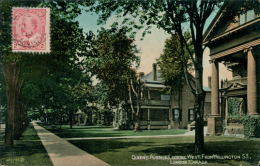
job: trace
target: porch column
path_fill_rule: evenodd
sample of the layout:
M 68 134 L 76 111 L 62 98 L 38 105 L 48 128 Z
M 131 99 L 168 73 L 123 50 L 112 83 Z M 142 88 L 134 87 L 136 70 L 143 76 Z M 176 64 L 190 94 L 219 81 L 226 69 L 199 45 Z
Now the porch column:
M 150 108 L 148 108 L 148 121 L 150 121 Z
M 147 125 L 149 131 L 151 129 L 150 120 L 150 108 L 148 108 L 148 114 Z
M 220 116 L 219 109 L 219 70 L 218 61 L 214 60 L 211 60 L 212 72 L 211 87 L 211 115 L 208 119 L 208 126 L 207 135 L 221 135 L 223 130 L 222 121 L 222 117 Z
M 212 72 L 211 87 L 212 87 L 211 94 L 211 115 L 214 116 L 219 116 L 219 66 L 217 61 L 213 60 L 211 64 L 212 68 Z
M 248 58 L 247 65 L 247 77 L 248 81 L 247 88 L 247 103 L 248 113 L 252 115 L 254 115 L 258 114 L 257 109 L 257 88 L 256 65 L 256 61 L 254 56 L 252 53 L 252 47 L 249 48 L 244 50 L 244 52 L 247 52 L 247 60 Z
M 227 125 L 228 113 L 228 99 L 230 98 L 226 97 L 225 110 L 225 115 L 226 123 Z
M 228 97 L 226 97 L 225 108 L 225 133 L 223 134 L 228 134 L 227 127 L 228 111 Z
M 169 107 L 169 117 L 168 121 L 169 121 L 168 125 L 168 129 L 171 129 L 171 109 Z

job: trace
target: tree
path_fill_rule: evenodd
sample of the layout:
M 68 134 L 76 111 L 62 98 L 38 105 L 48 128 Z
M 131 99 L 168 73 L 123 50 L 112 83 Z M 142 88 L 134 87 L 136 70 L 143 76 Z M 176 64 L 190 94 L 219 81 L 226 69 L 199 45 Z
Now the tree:
M 140 78 L 134 77 L 133 79 L 133 77 L 129 79 L 128 88 L 129 98 L 131 106 L 131 109 L 135 116 L 135 126 L 134 131 L 141 131 L 140 126 L 140 113 L 139 115 L 141 108 L 141 94 L 143 90 L 144 83 L 141 83 Z M 137 104 L 137 109 L 135 110 L 133 106 L 132 93 L 133 92 L 135 96 L 136 106 Z
M 128 98 L 127 87 L 127 78 L 135 74 L 130 68 L 135 62 L 138 66 L 139 61 L 138 57 L 134 54 L 138 52 L 133 42 L 133 39 L 128 38 L 125 34 L 127 33 L 124 28 L 118 30 L 114 29 L 107 31 L 104 29 L 101 30 L 98 35 L 92 50 L 95 57 L 97 57 L 92 70 L 92 74 L 96 74 L 97 78 L 102 81 L 101 82 L 99 90 L 103 91 L 107 94 L 103 100 L 106 108 L 108 105 L 111 107 L 116 105 Z
M 14 111 L 20 108 L 17 104 L 21 98 L 20 96 L 23 83 L 23 79 L 20 74 L 21 72 L 21 54 L 12 53 L 11 48 L 11 26 L 12 17 L 11 12 L 12 6 L 29 5 L 25 2 L 21 2 L 20 4 L 17 2 L 1 2 L 1 35 L 2 39 L 1 48 L 1 62 L 0 66 L 2 70 L 4 77 L 6 88 L 6 107 L 7 105 L 6 114 L 6 120 L 5 139 L 5 143 L 6 147 L 13 147 L 13 141 L 18 134 L 16 132 L 18 128 L 19 124 L 17 124 L 17 117 L 20 115 L 14 116 L 17 112 L 21 113 L 21 110 L 17 111 Z M 32 4 L 37 6 L 38 2 L 32 2 L 29 6 Z
M 25 122 L 26 118 L 21 120 L 17 120 L 20 116 L 18 115 L 26 114 L 25 103 L 28 103 L 23 96 L 27 96 L 23 92 L 23 88 L 28 80 L 34 79 L 34 76 L 40 73 L 41 76 L 45 71 L 45 76 L 51 76 L 55 75 L 59 78 L 58 72 L 62 72 L 63 66 L 71 66 L 78 60 L 78 56 L 86 55 L 87 51 L 86 41 L 82 31 L 79 27 L 77 22 L 69 21 L 82 12 L 79 8 L 79 4 L 85 5 L 89 2 L 70 2 L 60 1 L 56 2 L 52 1 L 47 2 L 33 1 L 24 2 L 20 1 L 8 2 L 10 1 L 4 1 L 0 3 L 1 10 L 1 35 L 2 39 L 1 48 L 1 67 L 5 79 L 6 91 L 6 104 L 7 108 L 6 113 L 6 119 L 5 142 L 6 147 L 12 147 L 15 135 L 15 131 L 19 132 L 20 124 Z M 37 7 L 50 7 L 51 9 L 51 40 L 52 46 L 50 54 L 14 53 L 12 52 L 11 45 L 12 36 L 11 35 L 12 7 L 20 7 L 18 6 Z M 33 98 L 27 97 L 28 100 Z M 58 71 L 54 73 L 53 71 Z
M 152 27 L 149 25 L 155 25 L 159 28 L 161 28 L 166 32 L 170 34 L 177 34 L 179 37 L 181 47 L 181 54 L 186 83 L 189 86 L 190 90 L 195 97 L 194 107 L 196 115 L 195 138 L 195 154 L 201 154 L 204 148 L 203 123 L 205 93 L 203 89 L 203 50 L 204 52 L 203 43 L 203 32 L 205 24 L 211 13 L 222 5 L 226 5 L 227 12 L 232 3 L 237 3 L 237 1 L 219 1 L 201 0 L 203 1 L 195 0 L 194 1 L 186 0 L 181 1 L 175 0 L 172 1 L 168 0 L 164 1 L 117 1 L 117 3 L 109 1 L 102 1 L 97 5 L 90 8 L 90 11 L 101 12 L 98 22 L 101 24 L 107 20 L 111 15 L 116 13 L 118 17 L 125 17 L 123 23 L 128 23 L 130 27 L 129 30 L 146 28 L 145 29 L 143 36 L 147 33 L 152 33 L 148 30 Z M 236 15 L 249 9 L 255 8 L 258 13 L 259 11 L 259 1 L 240 1 L 242 8 L 230 13 L 231 19 Z M 188 76 L 187 63 L 184 53 L 184 48 L 186 48 L 194 66 L 195 74 L 195 87 L 192 87 Z M 183 23 L 187 23 L 189 25 L 192 41 L 191 41 L 194 48 L 194 55 L 188 46 L 188 42 L 185 38 L 184 34 Z M 139 19 L 139 25 L 133 20 L 126 17 L 131 16 Z M 132 35 L 136 34 L 132 31 Z
M 97 78 L 101 79 L 101 85 L 99 89 L 106 94 L 102 100 L 104 101 L 106 108 L 108 104 L 111 107 L 119 104 L 120 102 L 125 101 L 125 103 L 129 103 L 126 101 L 130 98 L 131 107 L 132 111 L 135 115 L 136 120 L 136 124 L 135 131 L 140 131 L 139 111 L 140 101 L 141 100 L 139 90 L 137 93 L 134 88 L 133 81 L 136 77 L 135 74 L 136 72 L 131 68 L 134 64 L 139 65 L 139 58 L 134 54 L 139 52 L 138 51 L 133 43 L 134 40 L 126 36 L 127 29 L 128 28 L 124 27 L 120 29 L 113 28 L 108 31 L 104 29 L 100 31 L 96 41 L 93 48 L 94 56 L 95 54 L 98 58 L 93 68 L 93 73 L 97 74 Z M 138 105 L 138 109 L 136 112 L 133 107 L 133 103 L 131 95 L 133 91 L 137 100 Z
M 94 6 L 89 10 L 103 13 L 99 17 L 99 22 L 102 23 L 108 19 L 114 12 L 122 14 L 123 16 L 130 15 L 134 17 L 134 18 L 139 17 L 139 21 L 141 25 L 137 25 L 132 21 L 128 22 L 129 18 L 125 18 L 123 22 L 127 22 L 135 28 L 140 29 L 144 27 L 143 25 L 147 26 L 143 34 L 144 36 L 146 32 L 151 33 L 149 30 L 150 25 L 154 25 L 165 30 L 168 34 L 177 34 L 180 41 L 181 55 L 186 82 L 195 98 L 194 108 L 196 113 L 195 142 L 195 153 L 200 154 L 202 153 L 204 147 L 203 120 L 205 93 L 203 89 L 203 68 L 202 64 L 203 60 L 203 31 L 206 20 L 218 5 L 220 1 L 120 1 L 117 3 L 102 1 L 98 5 Z M 194 66 L 195 72 L 195 87 L 192 86 L 188 75 L 187 62 L 184 53 L 184 48 L 186 48 Z M 183 23 L 189 23 L 192 40 L 192 44 L 194 48 L 194 53 L 193 55 L 184 36 Z
M 166 39 L 164 48 L 163 53 L 157 60 L 158 66 L 160 67 L 163 80 L 164 84 L 170 87 L 169 91 L 167 92 L 176 92 L 180 90 L 184 85 L 185 83 L 184 73 L 183 66 L 184 68 L 182 61 L 180 43 L 178 35 L 174 34 L 176 35 L 172 35 L 169 39 Z M 192 67 L 193 65 L 186 49 L 185 50 L 185 57 L 187 60 L 188 71 L 192 71 Z M 190 40 L 190 34 L 186 32 L 185 36 L 186 40 Z M 189 42 L 189 48 L 193 53 L 193 49 L 191 44 Z

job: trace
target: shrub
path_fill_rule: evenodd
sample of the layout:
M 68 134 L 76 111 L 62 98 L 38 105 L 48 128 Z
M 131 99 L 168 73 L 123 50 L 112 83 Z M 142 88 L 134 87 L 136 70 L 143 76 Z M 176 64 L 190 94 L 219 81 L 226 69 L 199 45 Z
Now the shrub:
M 121 123 L 123 124 L 119 125 L 119 130 L 128 130 L 130 128 L 129 124 L 125 123 Z
M 244 134 L 246 138 L 252 138 L 254 137 L 259 138 L 260 136 L 260 116 L 248 115 L 247 115 L 243 118 Z
M 106 123 L 102 120 L 97 120 L 97 124 L 98 126 L 102 126 Z
M 229 115 L 228 118 L 228 122 L 230 119 L 230 121 L 234 120 L 235 121 L 241 121 L 242 123 L 244 116 L 238 115 L 232 115 L 234 116 Z
M 102 125 L 102 120 L 97 120 L 97 125 L 100 126 Z
M 93 112 L 92 117 L 92 123 L 96 125 L 97 123 L 98 117 L 96 112 L 97 111 Z

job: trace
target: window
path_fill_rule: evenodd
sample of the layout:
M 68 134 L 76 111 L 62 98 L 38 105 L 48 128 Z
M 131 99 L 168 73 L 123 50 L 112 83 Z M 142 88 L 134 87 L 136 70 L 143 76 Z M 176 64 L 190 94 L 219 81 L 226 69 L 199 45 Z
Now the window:
M 254 19 L 255 17 L 254 11 L 252 10 L 248 11 L 247 12 L 247 16 L 246 20 L 249 21 Z
M 253 10 L 250 10 L 248 11 L 244 14 L 240 14 L 239 18 L 239 22 L 240 24 L 241 25 L 245 23 L 254 19 L 255 18 L 255 14 Z
M 189 121 L 195 121 L 195 110 L 193 109 L 189 109 L 188 114 L 189 112 L 188 119 L 189 117 Z
M 181 110 L 179 109 L 173 109 L 173 119 L 174 121 L 179 120 L 181 120 Z
M 239 18 L 240 20 L 240 25 L 245 23 L 246 22 L 245 18 L 245 14 L 241 14 Z

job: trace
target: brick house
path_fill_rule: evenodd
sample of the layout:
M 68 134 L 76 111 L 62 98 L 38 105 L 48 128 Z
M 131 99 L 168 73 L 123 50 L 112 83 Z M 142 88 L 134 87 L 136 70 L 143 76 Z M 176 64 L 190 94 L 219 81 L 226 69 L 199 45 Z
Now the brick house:
M 211 115 L 208 121 L 208 135 L 218 135 L 223 133 L 222 121 L 225 120 L 225 128 L 229 131 L 229 124 L 227 124 L 228 110 L 228 99 L 234 97 L 240 98 L 242 104 L 240 110 L 241 114 L 259 115 L 260 109 L 260 66 L 259 68 L 260 60 L 259 56 L 260 44 L 260 34 L 259 27 L 260 19 L 259 15 L 256 15 L 253 10 L 248 11 L 244 14 L 235 17 L 235 21 L 228 21 L 228 16 L 225 12 L 225 3 L 218 12 L 207 29 L 204 34 L 204 45 L 210 48 L 210 62 L 212 66 L 212 88 L 211 99 L 212 103 L 211 108 Z M 229 80 L 221 81 L 221 87 L 219 90 L 219 63 L 224 63 L 229 71 L 232 71 L 233 79 Z M 238 130 L 242 127 L 233 126 L 230 131 Z M 241 7 L 234 3 L 233 10 L 237 10 Z
M 140 123 L 141 129 L 186 129 L 188 124 L 192 123 L 195 119 L 194 104 L 195 98 L 186 85 L 178 92 L 171 94 L 167 94 L 163 90 L 169 88 L 163 84 L 160 70 L 157 70 L 157 64 L 153 64 L 153 71 L 146 75 L 140 73 L 141 82 L 145 83 L 144 88 L 141 95 L 142 100 L 140 114 Z M 206 121 L 210 114 L 211 110 L 211 102 L 210 88 L 203 87 L 206 92 L 204 120 Z M 130 113 L 124 113 L 122 110 L 119 117 L 126 117 L 120 121 L 130 121 L 130 129 L 133 129 L 134 121 L 134 115 Z M 128 110 L 127 112 L 132 112 Z

